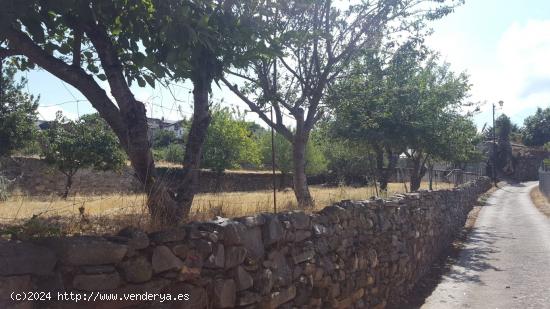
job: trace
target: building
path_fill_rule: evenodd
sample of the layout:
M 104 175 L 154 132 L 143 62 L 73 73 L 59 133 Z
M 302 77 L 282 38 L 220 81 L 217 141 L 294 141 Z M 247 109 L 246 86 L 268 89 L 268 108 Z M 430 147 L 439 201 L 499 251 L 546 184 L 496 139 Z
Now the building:
M 147 118 L 148 125 L 149 129 L 149 140 L 154 136 L 156 131 L 162 130 L 174 132 L 176 138 L 180 139 L 184 139 L 185 130 L 183 126 L 183 121 L 174 121 L 164 120 L 164 117 L 160 119 L 156 118 Z

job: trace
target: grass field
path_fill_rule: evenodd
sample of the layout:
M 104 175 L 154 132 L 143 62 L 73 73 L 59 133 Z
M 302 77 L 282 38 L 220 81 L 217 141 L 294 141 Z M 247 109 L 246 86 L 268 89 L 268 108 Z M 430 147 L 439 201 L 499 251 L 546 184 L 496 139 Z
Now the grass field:
M 5 202 L 0 202 L 0 224 L 6 225 L 21 224 L 27 221 L 34 216 L 49 225 L 59 225 L 68 233 L 79 232 L 88 233 L 101 232 L 127 225 L 147 227 L 147 212 L 145 206 L 145 194 L 126 194 L 95 196 L 83 196 L 77 195 L 66 200 L 53 195 L 34 198 L 16 194 Z M 249 215 L 264 212 L 273 212 L 273 191 L 255 191 L 253 192 L 225 192 L 214 194 L 196 194 L 191 213 L 191 220 L 207 220 L 216 216 L 233 217 Z M 311 186 L 311 192 L 315 201 L 315 210 L 319 210 L 336 202 L 346 199 L 358 200 L 369 198 L 376 195 L 374 187 L 330 187 Z M 277 191 L 277 207 L 279 211 L 297 209 L 293 190 Z M 390 183 L 388 195 L 405 192 L 405 186 L 400 183 Z M 450 188 L 452 185 L 438 182 L 434 189 Z M 427 183 L 423 183 L 421 188 L 427 188 Z

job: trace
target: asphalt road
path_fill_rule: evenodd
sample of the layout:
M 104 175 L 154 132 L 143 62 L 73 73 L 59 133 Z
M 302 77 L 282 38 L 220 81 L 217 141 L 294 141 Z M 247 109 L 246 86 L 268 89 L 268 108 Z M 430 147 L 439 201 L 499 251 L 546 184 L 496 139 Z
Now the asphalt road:
M 474 227 L 466 241 L 465 246 L 457 260 L 443 277 L 441 282 L 426 300 L 423 309 L 468 308 L 550 308 L 550 220 L 536 209 L 529 198 L 529 192 L 538 183 L 531 182 L 505 186 L 491 195 L 486 206 L 481 209 Z

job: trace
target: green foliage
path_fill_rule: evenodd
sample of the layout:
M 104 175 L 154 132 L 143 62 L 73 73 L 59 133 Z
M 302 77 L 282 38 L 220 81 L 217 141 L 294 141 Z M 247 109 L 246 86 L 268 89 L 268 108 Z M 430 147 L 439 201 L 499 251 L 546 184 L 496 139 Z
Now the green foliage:
M 1 85 L 2 93 L 0 93 L 0 156 L 10 155 L 15 150 L 23 148 L 32 141 L 36 132 L 35 125 L 38 103 L 38 99 L 24 91 L 27 81 L 24 77 L 18 82 L 15 81 L 15 75 L 16 69 L 13 65 L 9 65 L 1 74 Z
M 321 174 L 327 171 L 328 166 L 328 162 L 323 152 L 323 148 L 321 138 L 314 135 L 313 133 L 306 147 L 306 175 L 314 175 Z M 285 174 L 287 174 L 293 171 L 293 167 L 292 144 L 280 134 L 274 134 L 275 154 L 275 162 L 276 168 Z M 271 134 L 265 133 L 261 139 L 261 155 L 264 166 L 271 166 L 272 162 L 272 151 Z
M 163 159 L 167 161 L 167 162 L 178 163 L 182 163 L 184 159 L 184 149 L 183 145 L 177 144 L 171 144 L 164 148 L 164 155 Z
M 524 126 L 522 132 L 522 136 L 524 144 L 528 146 L 541 146 L 549 142 L 550 142 L 550 108 L 542 109 L 543 108 L 538 108 L 535 114 L 526 118 L 524 121 Z
M 77 121 L 72 121 L 63 117 L 61 113 L 58 113 L 56 119 L 51 125 L 49 129 L 45 130 L 41 138 L 42 148 L 42 155 L 46 162 L 54 167 L 67 176 L 71 177 L 81 168 L 89 167 L 99 171 L 114 170 L 120 170 L 125 164 L 125 156 L 114 134 L 102 119 L 96 114 L 86 115 Z
M 172 131 L 159 129 L 154 132 L 152 144 L 153 148 L 160 148 L 169 146 L 170 144 L 177 143 L 178 141 L 175 132 Z
M 429 53 L 419 42 L 411 41 L 401 46 L 389 57 L 384 53 L 366 53 L 362 59 L 356 62 L 350 72 L 350 76 L 338 83 L 329 97 L 328 101 L 335 111 L 335 130 L 340 136 L 354 140 L 366 142 L 374 147 L 393 148 L 398 153 L 406 150 L 439 159 L 448 160 L 467 160 L 469 155 L 474 155 L 470 150 L 457 154 L 458 149 L 471 149 L 476 136 L 475 127 L 467 117 L 459 115 L 464 105 L 463 100 L 467 97 L 470 86 L 466 74 L 456 74 L 450 71 L 448 64 L 439 65 L 435 55 Z M 457 132 L 457 127 L 464 131 Z
M 249 129 L 249 124 L 241 119 L 235 119 L 232 112 L 226 108 L 215 107 L 212 112 L 212 121 L 208 129 L 206 140 L 203 147 L 203 158 L 201 163 L 203 167 L 208 168 L 220 173 L 227 169 L 240 167 L 246 164 L 257 166 L 260 164 L 260 151 L 257 143 Z

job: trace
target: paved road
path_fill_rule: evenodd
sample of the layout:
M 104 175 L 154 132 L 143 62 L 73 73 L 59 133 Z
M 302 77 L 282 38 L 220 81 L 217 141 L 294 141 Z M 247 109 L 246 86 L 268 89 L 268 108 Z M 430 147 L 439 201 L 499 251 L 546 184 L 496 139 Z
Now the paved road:
M 425 309 L 460 308 L 550 308 L 550 220 L 536 209 L 529 198 L 529 191 L 538 183 L 530 182 L 516 185 L 508 185 L 497 191 L 490 198 L 486 206 L 481 209 L 474 228 L 466 241 L 465 248 L 461 251 L 456 263 L 451 268 L 421 308 Z

